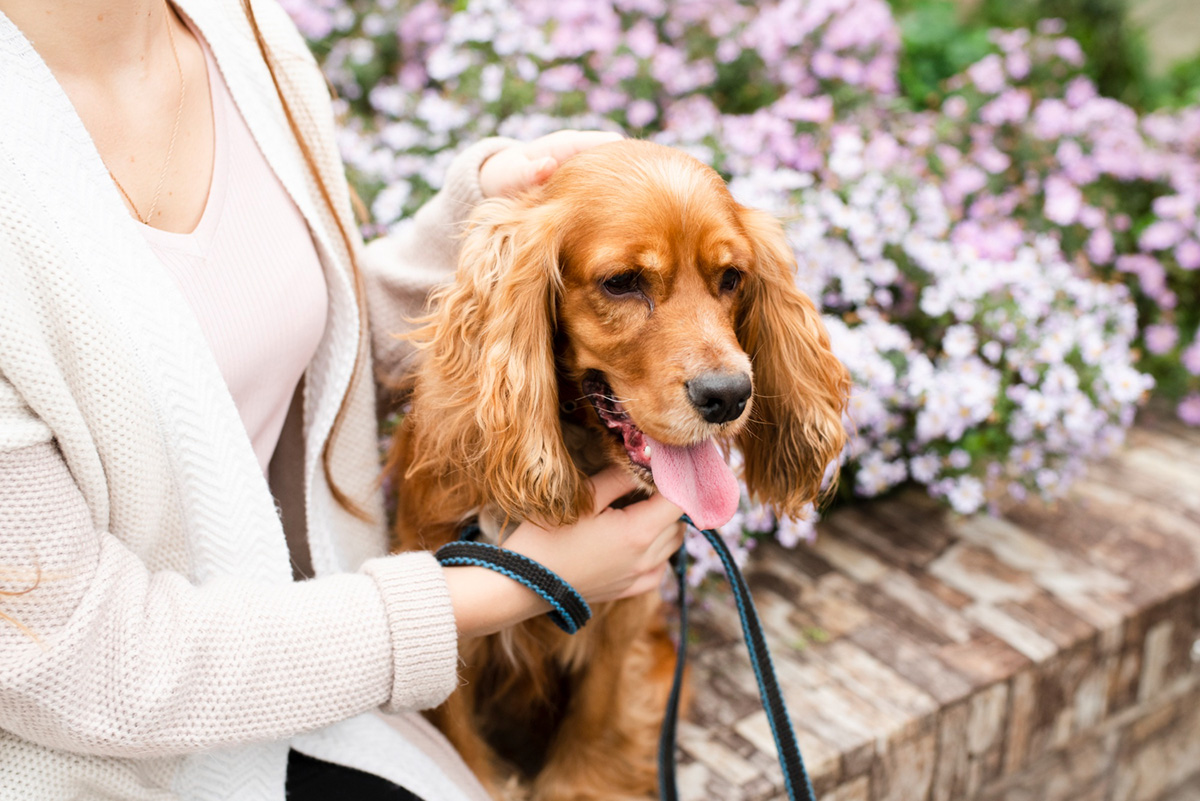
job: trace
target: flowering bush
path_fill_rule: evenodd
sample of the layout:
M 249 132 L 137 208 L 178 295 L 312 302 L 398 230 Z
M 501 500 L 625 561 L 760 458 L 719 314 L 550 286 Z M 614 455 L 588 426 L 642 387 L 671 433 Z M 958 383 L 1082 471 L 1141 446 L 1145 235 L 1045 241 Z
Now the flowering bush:
M 316 50 L 340 98 L 342 155 L 381 232 L 429 198 L 456 146 L 495 133 L 526 139 L 561 127 L 607 127 L 685 149 L 722 172 L 741 201 L 779 213 L 797 252 L 802 288 L 823 302 L 835 349 L 855 377 L 842 494 L 870 496 L 911 480 L 964 514 L 1026 494 L 1057 497 L 1090 460 L 1115 448 L 1150 386 L 1178 400 L 1181 418 L 1200 425 L 1200 108 L 1140 116 L 1114 100 L 1099 96 L 1081 70 L 1081 49 L 1050 20 L 1036 31 L 993 32 L 989 53 L 950 81 L 938 112 L 914 112 L 896 100 L 899 33 L 884 0 L 520 0 L 419 0 L 283 0 Z M 812 535 L 812 521 L 779 521 L 747 500 L 724 532 L 736 547 L 743 534 L 772 533 L 787 544 Z M 704 542 L 692 543 L 700 574 L 716 563 Z
M 1098 95 L 1091 81 L 1081 74 L 1082 54 L 1074 41 L 1057 35 L 1059 23 L 1047 20 L 1036 35 L 1023 30 L 993 35 L 997 50 L 954 79 L 941 113 L 918 116 L 933 133 L 918 151 L 930 177 L 941 181 L 956 222 L 951 239 L 973 243 L 982 252 L 1011 253 L 1018 229 L 1052 235 L 1079 273 L 1129 285 L 1137 304 L 1140 331 L 1135 343 L 1142 353 L 1140 366 L 1155 375 L 1161 393 L 1180 401 L 1179 416 L 1192 425 L 1200 425 L 1200 341 L 1197 337 L 1200 294 L 1200 107 L 1139 117 L 1127 106 Z
M 1136 335 L 1136 314 L 1125 287 L 1096 282 L 1076 275 L 1051 237 L 1018 235 L 1012 252 L 983 254 L 974 244 L 949 237 L 951 215 L 940 192 L 931 184 L 904 180 L 906 172 L 862 172 L 863 160 L 844 155 L 865 149 L 856 133 L 844 132 L 835 140 L 829 178 L 794 195 L 798 213 L 788 226 L 810 294 L 822 298 L 835 351 L 851 370 L 856 384 L 846 424 L 856 432 L 850 443 L 848 471 L 854 493 L 870 497 L 912 478 L 962 514 L 1007 497 L 1022 500 L 1029 492 L 1056 498 L 1089 459 L 1104 455 L 1120 442 L 1150 381 L 1131 366 L 1130 340 Z
M 419 207 L 431 193 L 457 145 L 497 133 L 525 139 L 567 126 L 614 129 L 683 146 L 734 174 L 753 164 L 815 167 L 822 159 L 810 131 L 833 118 L 835 103 L 845 109 L 894 92 L 897 35 L 884 0 L 775 0 L 763 3 L 702 0 L 617 0 L 611 4 L 589 0 L 473 0 L 467 3 L 285 0 L 285 5 L 312 41 L 348 115 L 341 144 L 344 159 L 371 203 L 375 223 L 386 226 Z

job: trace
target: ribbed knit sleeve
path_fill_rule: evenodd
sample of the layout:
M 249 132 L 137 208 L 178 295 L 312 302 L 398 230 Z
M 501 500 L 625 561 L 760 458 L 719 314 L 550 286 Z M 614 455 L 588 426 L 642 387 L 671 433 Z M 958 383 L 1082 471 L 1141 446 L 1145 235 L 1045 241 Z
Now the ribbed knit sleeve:
M 330 724 L 375 707 L 422 708 L 440 704 L 456 684 L 456 634 L 442 573 L 428 554 L 398 555 L 372 561 L 363 573 L 331 576 L 293 584 L 261 584 L 239 579 L 217 579 L 198 586 L 172 571 L 151 572 L 114 534 L 93 529 L 85 502 L 54 444 L 46 442 L 0 453 L 0 727 L 34 742 L 63 750 L 112 756 L 161 756 L 288 736 Z
M 387 384 L 402 376 L 413 348 L 395 335 L 412 329 L 411 320 L 423 312 L 429 291 L 453 279 L 462 237 L 469 216 L 483 198 L 479 183 L 479 168 L 489 156 L 512 144 L 513 140 L 495 137 L 486 139 L 467 148 L 452 161 L 442 189 L 410 219 L 402 222 L 390 236 L 375 240 L 366 246 L 362 260 L 376 368 L 383 383 Z
M 443 571 L 431 552 L 414 552 L 371 560 L 363 565 L 362 571 L 373 578 L 380 588 L 392 634 L 393 676 L 390 699 L 385 705 L 385 711 L 393 712 L 405 709 L 428 707 L 431 697 L 442 701 L 457 685 L 457 628 Z

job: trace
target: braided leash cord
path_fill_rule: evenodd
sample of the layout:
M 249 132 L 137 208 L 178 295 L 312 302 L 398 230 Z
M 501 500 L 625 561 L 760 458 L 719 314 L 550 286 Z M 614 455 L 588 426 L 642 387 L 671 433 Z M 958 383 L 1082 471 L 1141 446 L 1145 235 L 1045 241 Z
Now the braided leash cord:
M 585 600 L 574 588 L 552 571 L 535 561 L 509 550 L 489 544 L 459 540 L 443 546 L 434 554 L 440 563 L 447 566 L 460 566 L 464 565 L 484 567 L 500 573 L 514 580 L 536 593 L 550 604 L 552 609 L 548 614 L 552 621 L 569 634 L 575 634 L 591 617 L 591 610 Z
M 815 801 L 815 794 L 803 762 L 766 642 L 761 623 L 747 585 L 728 548 L 715 530 L 699 530 L 720 558 L 734 595 L 751 662 L 776 746 L 789 801 Z M 672 559 L 678 584 L 680 615 L 680 642 L 674 681 L 659 741 L 659 781 L 661 801 L 678 801 L 675 779 L 675 743 L 679 698 L 686 654 L 687 631 L 686 572 L 687 553 L 684 545 Z M 686 514 L 681 520 L 696 528 Z

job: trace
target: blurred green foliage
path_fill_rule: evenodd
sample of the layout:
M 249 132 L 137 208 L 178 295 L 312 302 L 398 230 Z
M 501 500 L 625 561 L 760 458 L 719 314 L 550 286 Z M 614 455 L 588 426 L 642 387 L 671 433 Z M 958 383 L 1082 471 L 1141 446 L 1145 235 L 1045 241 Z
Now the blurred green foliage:
M 944 96 L 943 82 L 993 50 L 988 38 L 989 29 L 1035 28 L 1039 20 L 1057 18 L 1065 22 L 1065 33 L 1078 41 L 1086 56 L 1085 71 L 1093 80 L 1102 94 L 1119 100 L 1142 112 L 1161 107 L 1178 107 L 1200 102 L 1200 54 L 1174 67 L 1164 77 L 1151 74 L 1145 32 L 1130 20 L 1125 0 L 890 0 L 901 29 L 903 42 L 899 70 L 902 94 L 914 108 L 937 108 Z

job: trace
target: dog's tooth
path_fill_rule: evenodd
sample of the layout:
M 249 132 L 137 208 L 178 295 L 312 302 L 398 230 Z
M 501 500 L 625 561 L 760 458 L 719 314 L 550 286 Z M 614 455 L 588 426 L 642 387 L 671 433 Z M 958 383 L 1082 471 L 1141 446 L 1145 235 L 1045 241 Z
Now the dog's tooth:
M 651 458 L 651 445 L 646 445 L 643 450 L 643 454 L 644 458 L 649 459 Z

